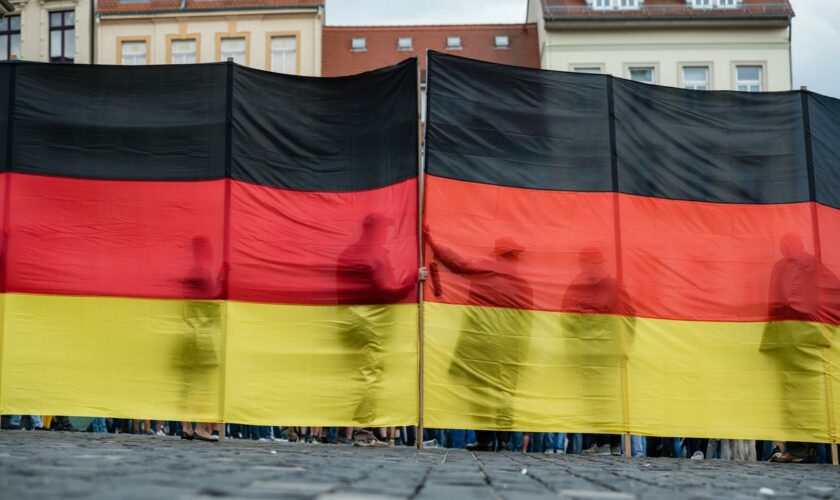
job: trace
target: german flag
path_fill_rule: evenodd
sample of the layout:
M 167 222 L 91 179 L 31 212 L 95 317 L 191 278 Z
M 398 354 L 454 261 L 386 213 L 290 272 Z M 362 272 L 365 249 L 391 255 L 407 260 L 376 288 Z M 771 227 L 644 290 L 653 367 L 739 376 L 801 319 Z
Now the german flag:
M 267 73 L 227 64 L 126 67 L 14 63 L 0 66 L 0 151 L 2 155 L 3 325 L 1 349 L 0 412 L 56 414 L 295 425 L 406 425 L 417 421 L 417 122 L 416 59 L 392 67 L 347 78 L 319 79 Z
M 669 436 L 836 441 L 840 418 L 840 172 L 840 101 L 807 92 L 754 93 L 692 91 L 647 85 L 607 76 L 531 70 L 430 53 L 425 191 L 426 259 L 436 271 L 426 289 L 425 422 L 429 427 L 640 434 Z

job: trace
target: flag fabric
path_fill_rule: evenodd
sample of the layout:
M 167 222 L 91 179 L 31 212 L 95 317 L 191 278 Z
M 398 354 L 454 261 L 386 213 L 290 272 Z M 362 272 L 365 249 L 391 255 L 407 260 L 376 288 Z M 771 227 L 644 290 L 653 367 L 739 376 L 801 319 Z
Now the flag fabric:
M 425 423 L 432 427 L 818 441 L 837 440 L 840 417 L 840 278 L 840 142 L 840 101 L 808 92 L 745 93 L 692 91 L 648 85 L 608 76 L 534 70 L 429 53 L 425 193 L 426 261 L 436 269 L 425 291 Z
M 11 63 L 0 66 L 0 160 L 2 167 L 3 331 L 0 346 L 0 412 L 57 414 L 294 425 L 406 425 L 417 421 L 417 121 L 416 60 L 408 60 L 398 65 L 347 78 L 320 79 L 267 73 L 229 64 L 135 67 Z

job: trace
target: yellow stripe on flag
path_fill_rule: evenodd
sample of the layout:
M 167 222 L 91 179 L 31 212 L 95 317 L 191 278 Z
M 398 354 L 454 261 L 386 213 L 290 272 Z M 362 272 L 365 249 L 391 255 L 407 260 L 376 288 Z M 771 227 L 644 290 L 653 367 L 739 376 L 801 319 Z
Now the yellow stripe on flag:
M 431 303 L 425 303 L 425 420 L 427 427 L 604 433 L 632 433 L 661 436 L 828 441 L 835 436 L 840 405 L 833 404 L 834 425 L 829 425 L 825 369 L 840 365 L 838 327 L 791 322 L 775 323 L 713 323 L 513 310 Z M 831 372 L 833 394 L 840 394 L 840 379 L 835 368 Z
M 125 298 L 6 294 L 3 298 L 5 318 L 0 381 L 0 412 L 7 414 L 51 414 L 175 420 L 224 421 L 250 424 L 363 425 L 413 424 L 417 422 L 417 306 L 412 304 L 389 306 L 308 306 Z

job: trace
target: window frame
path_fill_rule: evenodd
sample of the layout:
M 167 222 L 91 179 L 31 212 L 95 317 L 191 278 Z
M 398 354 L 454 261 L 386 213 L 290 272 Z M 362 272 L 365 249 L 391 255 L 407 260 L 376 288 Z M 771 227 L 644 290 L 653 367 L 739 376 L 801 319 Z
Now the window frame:
M 289 74 L 300 75 L 301 67 L 301 31 L 284 31 L 282 32 L 270 32 L 266 33 L 266 61 L 265 70 L 267 71 L 274 72 L 272 65 L 273 57 L 271 46 L 273 38 L 294 37 L 295 41 L 295 64 L 294 73 L 279 73 L 282 74 Z
M 8 61 L 12 60 L 12 37 L 17 35 L 19 51 L 22 53 L 22 49 L 21 30 L 22 24 L 21 13 L 5 16 L 2 18 L 7 20 L 7 27 L 5 31 L 0 31 L 0 38 L 6 37 L 6 54 L 2 54 L 3 59 L 0 59 L 0 61 Z M 18 18 L 18 26 L 17 30 L 12 28 L 12 18 Z M 19 59 L 21 54 L 20 53 L 15 56 Z
M 604 75 L 606 74 L 605 67 L 605 63 L 569 63 L 569 71 L 571 72 L 583 74 L 599 74 Z M 584 69 L 593 69 L 596 68 L 600 71 L 598 73 L 594 73 L 590 71 L 581 71 Z
M 367 41 L 366 37 L 351 37 L 350 52 L 362 52 L 367 51 Z M 361 41 L 361 47 L 356 47 L 356 41 Z
M 624 63 L 624 74 L 626 79 L 641 83 L 646 83 L 654 85 L 659 85 L 659 63 L 649 63 L 639 62 L 637 63 Z M 652 72 L 652 82 L 642 82 L 632 79 L 631 70 L 650 69 Z
M 234 33 L 216 33 L 216 60 L 220 62 L 226 62 L 228 59 L 222 57 L 222 44 L 224 40 L 237 39 L 243 39 L 245 47 L 245 59 L 244 66 L 250 66 L 251 45 L 250 40 L 250 32 L 238 32 Z
M 398 37 L 397 42 L 397 50 L 400 51 L 412 51 L 414 50 L 413 45 L 413 37 Z M 408 40 L 408 46 L 406 47 L 401 47 L 400 44 L 402 40 Z
M 75 37 L 76 17 L 76 9 L 66 9 L 58 10 L 47 11 L 48 39 L 48 59 L 50 63 L 73 63 L 75 60 L 75 42 L 74 45 L 74 53 L 72 57 L 65 57 L 65 32 L 69 31 L 73 32 L 73 37 Z M 61 56 L 57 57 L 51 56 L 52 52 L 52 33 L 58 31 L 61 35 L 61 46 L 60 50 Z M 61 13 L 61 25 L 57 26 L 53 26 L 52 21 L 52 15 Z M 64 24 L 67 14 L 73 12 L 73 25 Z
M 116 56 L 116 64 L 120 65 L 124 65 L 123 60 L 123 45 L 126 43 L 134 43 L 141 42 L 145 43 L 146 49 L 144 65 L 150 65 L 151 55 L 151 38 L 148 36 L 128 36 L 124 37 L 117 37 L 117 44 L 118 50 Z
M 699 62 L 686 62 L 678 64 L 678 88 L 689 90 L 709 91 L 714 89 L 714 72 L 713 63 L 708 61 L 703 61 Z M 685 72 L 685 68 L 695 68 L 697 67 L 701 67 L 706 69 L 706 74 L 707 78 L 706 83 L 706 89 L 690 89 L 686 87 Z
M 614 7 L 614 0 L 591 0 L 590 7 L 594 10 L 612 10 Z
M 741 81 L 738 76 L 738 69 L 744 67 L 754 67 L 759 68 L 759 79 L 757 80 L 759 87 L 758 92 L 763 92 L 768 90 L 767 83 L 767 61 L 733 61 L 731 70 L 732 76 L 732 89 L 737 91 Z M 741 91 L 744 92 L 755 92 L 757 91 L 752 90 Z M 755 82 L 754 80 L 750 80 L 750 82 Z
M 494 47 L 501 50 L 504 49 L 510 49 L 511 46 L 510 37 L 509 35 L 494 35 Z M 506 43 L 502 45 L 498 43 L 500 38 L 505 39 Z
M 447 35 L 445 38 L 445 50 L 463 50 L 463 40 L 461 36 L 455 35 Z M 450 41 L 457 39 L 458 44 L 456 45 L 450 44 Z
M 166 64 L 190 64 L 188 63 L 174 63 L 173 43 L 179 41 L 189 41 L 191 40 L 195 42 L 195 63 L 197 64 L 201 62 L 201 33 L 184 33 L 182 34 L 174 34 L 166 35 Z

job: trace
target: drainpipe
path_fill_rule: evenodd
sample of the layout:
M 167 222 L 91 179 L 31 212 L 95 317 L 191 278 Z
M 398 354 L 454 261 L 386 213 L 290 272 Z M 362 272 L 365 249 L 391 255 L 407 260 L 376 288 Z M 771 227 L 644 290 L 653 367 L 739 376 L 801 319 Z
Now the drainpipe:
M 96 54 L 95 45 L 96 41 L 96 37 L 95 35 L 97 23 L 96 16 L 98 0 L 91 0 L 90 15 L 90 64 L 95 64 L 96 60 L 95 58 Z

